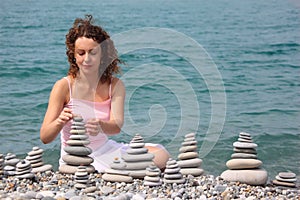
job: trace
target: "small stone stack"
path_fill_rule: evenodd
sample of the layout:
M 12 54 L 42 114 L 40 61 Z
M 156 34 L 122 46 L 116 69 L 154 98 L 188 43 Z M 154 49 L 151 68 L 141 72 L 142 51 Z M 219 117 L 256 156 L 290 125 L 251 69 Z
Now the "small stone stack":
M 29 161 L 25 159 L 26 160 L 22 160 L 17 163 L 16 168 L 16 172 L 15 174 L 17 178 L 22 179 L 31 179 L 35 177 L 34 173 L 31 172 L 32 168 L 31 169 L 31 165 Z
M 6 153 L 8 154 L 5 157 L 4 166 L 5 164 L 4 169 L 4 174 L 10 176 L 14 176 L 16 171 L 16 164 L 21 160 L 17 158 L 15 154 L 10 153 Z
M 127 152 L 122 155 L 122 159 L 124 160 L 125 165 L 126 165 L 124 170 L 128 171 L 129 172 L 131 177 L 136 178 L 144 178 L 146 174 L 146 168 L 153 162 L 152 159 L 154 158 L 154 154 L 148 153 L 148 149 L 144 147 L 146 146 L 145 145 L 143 137 L 138 134 L 136 134 L 131 141 L 129 145 L 129 148 L 125 151 Z
M 180 168 L 177 162 L 171 158 L 167 161 L 166 168 L 164 172 L 163 181 L 164 183 L 171 184 L 175 183 L 180 184 L 185 183 L 185 179 L 181 173 L 180 172 L 181 169 Z
M 102 174 L 102 179 L 109 182 L 124 182 L 129 183 L 133 182 L 133 178 L 128 174 L 130 173 L 126 171 L 122 171 L 124 170 L 126 166 L 124 162 L 122 162 L 117 158 L 116 157 L 111 165 L 110 164 L 111 169 L 107 169 L 105 170 L 103 176 Z
M 237 141 L 233 143 L 234 152 L 231 156 L 231 160 L 227 161 L 226 165 L 229 169 L 223 172 L 221 175 L 222 178 L 228 181 L 236 181 L 247 184 L 252 185 L 265 185 L 267 181 L 268 177 L 267 173 L 264 169 L 260 168 L 263 162 L 257 159 L 257 151 L 256 153 L 257 144 L 253 143 L 251 135 L 249 133 L 241 132 Z
M 274 178 L 276 179 L 272 181 L 274 185 L 288 187 L 296 187 L 297 177 L 296 179 L 296 174 L 292 172 L 281 172 Z
M 0 154 L 0 177 L 4 174 L 3 170 L 4 166 L 4 158 L 3 154 Z
M 33 173 L 44 172 L 50 170 L 52 170 L 52 165 L 48 164 L 44 165 L 43 158 L 42 159 L 43 153 L 44 151 L 38 147 L 33 147 L 31 151 L 27 153 L 26 160 L 28 160 L 30 162 L 32 170 Z
M 66 142 L 68 146 L 65 147 L 64 150 L 67 154 L 62 157 L 63 161 L 67 164 L 61 165 L 58 170 L 62 173 L 74 174 L 77 170 L 78 165 L 79 166 L 86 166 L 87 172 L 91 173 L 95 171 L 95 169 L 91 164 L 94 160 L 90 157 L 89 156 L 92 152 L 91 148 L 84 146 L 89 144 L 88 136 L 86 135 L 85 124 L 82 118 L 80 117 L 74 117 L 73 120 L 70 133 L 71 135 L 68 141 Z
M 85 166 L 78 166 L 77 171 L 75 173 L 75 180 L 76 184 L 73 186 L 77 189 L 85 189 L 88 185 L 89 187 L 89 175 Z
M 161 175 L 161 171 L 156 165 L 152 164 L 146 169 L 146 176 L 144 178 L 144 185 L 147 186 L 158 186 L 162 185 Z
M 197 150 L 197 142 L 195 137 L 195 133 L 190 133 L 185 135 L 185 138 L 180 149 L 179 150 L 180 154 L 178 156 L 178 160 L 177 162 L 181 169 L 180 172 L 184 175 L 188 175 L 190 174 L 194 176 L 199 176 L 203 174 L 204 170 L 202 168 L 201 170 L 202 159 L 200 159 Z

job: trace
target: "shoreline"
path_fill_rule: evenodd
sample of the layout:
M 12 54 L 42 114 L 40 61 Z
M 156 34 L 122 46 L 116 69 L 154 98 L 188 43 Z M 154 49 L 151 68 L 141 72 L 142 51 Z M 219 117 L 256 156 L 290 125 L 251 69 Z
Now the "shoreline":
M 101 178 L 103 174 L 99 173 L 89 173 L 89 179 L 90 183 L 86 188 L 79 190 L 74 187 L 76 183 L 73 174 L 63 174 L 53 170 L 35 174 L 34 179 L 19 179 L 13 176 L 1 177 L 0 186 L 0 199 L 25 199 L 23 200 L 32 199 L 57 200 L 98 199 L 108 200 L 115 199 L 177 199 L 199 199 L 203 200 L 208 199 L 283 199 L 300 199 L 300 191 L 299 180 L 296 187 L 285 187 L 273 185 L 270 181 L 265 186 L 252 186 L 236 182 L 230 182 L 223 180 L 220 176 L 216 176 L 205 174 L 198 177 L 194 177 L 190 175 L 185 176 L 186 182 L 182 184 L 168 184 L 164 183 L 160 186 L 151 187 L 143 185 L 143 179 L 134 179 L 133 183 L 115 182 L 109 182 L 105 181 Z

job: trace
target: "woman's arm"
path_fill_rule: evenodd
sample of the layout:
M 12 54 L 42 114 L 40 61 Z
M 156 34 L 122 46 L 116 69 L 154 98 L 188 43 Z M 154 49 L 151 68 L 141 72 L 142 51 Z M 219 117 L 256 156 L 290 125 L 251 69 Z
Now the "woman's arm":
M 125 87 L 123 83 L 120 79 L 116 78 L 114 78 L 112 84 L 112 96 L 111 105 L 110 120 L 108 121 L 104 121 L 97 119 L 93 119 L 88 121 L 86 125 L 87 131 L 90 135 L 96 135 L 100 132 L 102 132 L 109 135 L 112 135 L 120 133 L 122 127 L 124 122 L 124 109 L 125 91 Z
M 66 103 L 67 99 L 68 89 L 69 91 L 67 80 L 63 79 L 57 81 L 53 87 L 49 98 L 48 106 L 40 131 L 40 138 L 42 142 L 46 144 L 52 142 L 56 137 L 67 122 L 72 119 L 72 112 L 71 110 L 67 108 L 63 108 L 65 103 Z

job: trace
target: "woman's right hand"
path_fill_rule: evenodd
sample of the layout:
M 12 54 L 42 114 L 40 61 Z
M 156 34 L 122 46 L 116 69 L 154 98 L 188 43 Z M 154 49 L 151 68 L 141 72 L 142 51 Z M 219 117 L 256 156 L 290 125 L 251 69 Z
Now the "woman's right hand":
M 72 110 L 68 108 L 64 108 L 61 112 L 58 118 L 57 117 L 57 121 L 58 125 L 64 126 L 67 122 L 73 118 Z

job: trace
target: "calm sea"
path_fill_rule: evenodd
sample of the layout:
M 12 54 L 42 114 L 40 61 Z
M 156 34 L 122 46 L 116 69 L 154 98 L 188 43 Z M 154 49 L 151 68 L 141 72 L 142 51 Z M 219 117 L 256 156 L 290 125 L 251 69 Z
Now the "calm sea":
M 127 91 L 126 102 L 126 122 L 121 134 L 112 138 L 122 142 L 129 142 L 133 134 L 140 133 L 147 142 L 163 143 L 176 159 L 184 135 L 191 132 L 197 133 L 199 152 L 203 160 L 202 168 L 208 173 L 218 175 L 226 168 L 225 164 L 233 152 L 232 142 L 236 141 L 240 132 L 252 133 L 253 141 L 258 144 L 258 156 L 272 179 L 279 171 L 293 171 L 299 175 L 300 165 L 300 39 L 300 5 L 295 1 L 270 0 L 266 1 L 251 0 L 241 1 L 236 0 L 194 1 L 165 0 L 123 1 L 112 0 L 106 1 L 60 1 L 14 0 L 1 2 L 0 22 L 0 152 L 4 154 L 12 152 L 22 159 L 33 146 L 39 146 L 45 150 L 44 161 L 57 167 L 60 146 L 58 137 L 52 144 L 43 145 L 39 138 L 39 130 L 47 105 L 49 94 L 54 83 L 66 74 L 68 67 L 64 46 L 65 35 L 75 19 L 89 13 L 94 16 L 97 23 L 102 25 L 112 37 L 123 61 L 123 73 L 119 76 L 125 83 Z

